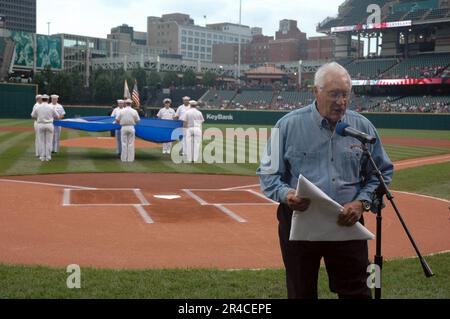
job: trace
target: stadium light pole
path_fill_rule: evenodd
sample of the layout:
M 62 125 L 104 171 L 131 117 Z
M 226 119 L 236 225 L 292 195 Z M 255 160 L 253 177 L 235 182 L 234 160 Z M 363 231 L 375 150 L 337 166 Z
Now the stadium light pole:
M 239 32 L 238 42 L 239 40 L 238 47 L 238 77 L 237 82 L 240 87 L 241 68 L 241 32 L 242 14 L 242 0 L 239 0 Z

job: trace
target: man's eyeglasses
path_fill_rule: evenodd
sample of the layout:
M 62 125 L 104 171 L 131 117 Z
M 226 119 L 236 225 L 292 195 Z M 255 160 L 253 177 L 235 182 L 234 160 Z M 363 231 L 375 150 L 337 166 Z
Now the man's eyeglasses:
M 347 101 L 350 99 L 351 95 L 351 93 L 344 92 L 340 92 L 332 91 L 331 92 L 327 92 L 327 94 L 328 98 L 332 99 L 336 101 L 337 101 L 341 98 L 342 98 Z

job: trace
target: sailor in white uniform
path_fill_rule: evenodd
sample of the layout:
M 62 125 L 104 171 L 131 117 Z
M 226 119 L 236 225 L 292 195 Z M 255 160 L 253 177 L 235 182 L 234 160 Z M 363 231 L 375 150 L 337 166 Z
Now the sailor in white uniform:
M 35 137 L 35 153 L 36 157 L 38 157 L 40 156 L 39 147 L 39 143 L 38 136 L 39 138 L 37 122 L 35 119 L 34 123 Z M 35 100 L 36 102 L 32 110 L 33 111 L 42 104 L 42 95 L 36 95 Z
M 158 119 L 169 120 L 174 120 L 176 112 L 172 107 L 171 109 L 172 100 L 170 99 L 165 99 L 164 102 L 164 108 L 160 109 L 157 115 Z M 164 143 L 163 146 L 163 154 L 169 154 L 171 153 L 172 143 Z
M 126 107 L 120 112 L 116 118 L 116 123 L 121 124 L 121 131 L 122 149 L 121 160 L 124 162 L 133 162 L 135 158 L 135 130 L 134 126 L 141 120 L 137 111 L 131 107 L 132 103 L 131 99 L 126 99 Z
M 116 150 L 117 150 L 117 154 L 120 158 L 122 152 L 122 148 L 121 133 L 120 129 L 115 131 L 115 135 L 117 147 Z M 117 100 L 117 106 L 113 111 L 111 115 L 115 119 L 124 108 L 125 104 L 125 101 L 120 99 L 121 100 Z
M 51 95 L 51 105 L 56 111 L 59 115 L 58 119 L 60 120 L 63 119 L 66 113 L 63 107 L 63 106 L 58 103 L 59 96 L 54 94 L 55 95 Z M 53 139 L 52 150 L 53 153 L 58 153 L 60 148 L 60 143 L 61 127 L 59 126 L 55 126 L 54 129 Z
M 53 123 L 54 119 L 58 119 L 60 115 L 58 113 L 53 106 L 48 104 L 49 95 L 42 95 L 42 104 L 38 107 L 31 113 L 31 117 L 37 119 L 37 124 L 39 144 L 39 157 L 41 161 L 50 161 L 51 157 L 53 137 L 54 127 Z
M 183 104 L 179 106 L 176 112 L 175 119 L 177 120 L 181 120 L 181 118 L 190 107 L 190 97 L 186 96 L 184 97 L 183 98 Z M 182 155 L 185 155 L 186 151 L 186 130 L 187 129 L 183 128 L 182 151 Z
M 202 142 L 202 125 L 204 121 L 204 118 L 201 112 L 197 109 L 198 103 L 197 101 L 190 101 L 190 108 L 183 115 L 180 119 L 184 122 L 184 127 L 186 130 L 186 154 L 188 162 L 198 162 L 200 153 L 200 149 Z

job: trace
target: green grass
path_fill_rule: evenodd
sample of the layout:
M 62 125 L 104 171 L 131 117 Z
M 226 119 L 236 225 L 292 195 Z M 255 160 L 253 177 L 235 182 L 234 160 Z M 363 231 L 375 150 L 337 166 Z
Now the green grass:
M 65 286 L 68 275 L 64 269 L 40 267 L 12 266 L 0 265 L 0 298 L 151 298 L 172 299 L 223 298 L 227 299 L 250 298 L 272 298 L 277 299 L 286 297 L 284 270 L 276 269 L 253 271 L 248 270 L 226 271 L 206 269 L 150 270 L 113 270 L 81 269 L 81 289 L 70 290 Z M 425 278 L 417 258 L 385 262 L 383 270 L 383 298 L 450 298 L 450 274 L 448 266 L 450 262 L 450 253 L 426 257 L 436 276 L 432 278 Z M 321 267 L 319 282 L 319 298 L 337 298 L 328 288 L 328 281 L 325 269 Z
M 396 161 L 414 158 L 418 158 L 446 154 L 450 153 L 450 148 L 426 147 L 419 147 L 396 145 L 384 145 L 384 147 L 389 156 L 392 161 Z
M 136 161 L 131 164 L 123 164 L 116 156 L 114 150 L 91 149 L 81 148 L 62 148 L 61 153 L 53 157 L 52 161 L 48 163 L 42 163 L 34 157 L 34 132 L 0 132 L 0 175 L 6 176 L 63 173 L 117 172 L 163 172 L 186 173 L 226 174 L 243 175 L 254 175 L 259 163 L 249 163 L 248 156 L 250 151 L 257 151 L 258 147 L 254 142 L 245 146 L 239 146 L 236 141 L 234 155 L 246 153 L 246 163 L 224 164 L 174 164 L 169 157 L 162 155 L 160 149 L 137 149 L 136 154 Z M 450 148 L 422 147 L 414 147 L 386 145 L 386 150 L 393 161 L 397 160 L 450 153 Z M 64 129 L 62 135 L 62 139 L 91 136 L 104 137 L 109 136 L 109 133 L 90 133 Z M 0 120 L 0 126 L 7 126 L 32 127 L 33 123 L 31 120 Z M 216 125 L 223 132 L 229 125 Z M 410 135 L 421 134 L 421 131 L 409 131 Z M 447 132 L 433 132 L 441 136 Z M 400 130 L 395 130 L 399 135 L 404 133 Z M 205 125 L 205 129 L 212 127 L 211 125 Z M 244 130 L 252 126 L 243 126 Z M 388 130 L 391 135 L 394 130 Z M 204 145 L 210 142 L 205 140 Z M 263 129 L 269 126 L 262 126 Z
M 450 132 L 442 130 L 443 131 L 435 130 L 417 130 L 395 129 L 379 129 L 379 134 L 384 137 L 391 137 L 420 138 L 424 138 L 443 139 L 450 140 Z
M 393 184 L 391 186 L 392 189 L 405 191 L 427 195 L 450 200 L 450 162 L 440 164 L 423 166 L 418 168 L 402 170 L 394 174 Z

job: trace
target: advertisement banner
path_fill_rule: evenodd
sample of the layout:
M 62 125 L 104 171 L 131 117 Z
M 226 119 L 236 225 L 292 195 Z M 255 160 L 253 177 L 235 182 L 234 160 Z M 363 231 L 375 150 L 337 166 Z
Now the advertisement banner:
M 370 80 L 353 80 L 352 83 L 353 86 L 392 86 L 397 85 L 395 86 L 408 85 L 433 85 L 450 84 L 450 78 L 410 78 L 408 79 L 392 79 Z
M 62 69 L 62 42 L 60 37 L 51 37 L 42 35 L 38 35 L 36 40 L 37 44 L 37 68 L 44 68 L 49 66 L 53 69 Z
M 14 65 L 22 67 L 26 67 L 33 68 L 34 64 L 34 45 L 33 34 L 25 32 L 11 31 L 11 38 L 15 44 L 15 54 Z

